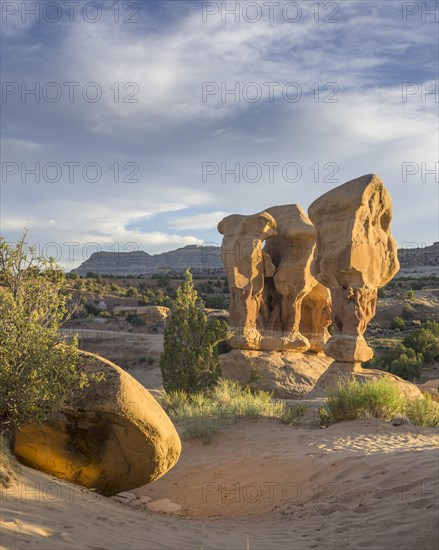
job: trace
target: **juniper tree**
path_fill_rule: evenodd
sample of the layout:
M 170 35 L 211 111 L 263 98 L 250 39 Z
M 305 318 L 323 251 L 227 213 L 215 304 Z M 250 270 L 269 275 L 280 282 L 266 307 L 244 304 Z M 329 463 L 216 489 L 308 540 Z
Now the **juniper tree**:
M 220 376 L 220 369 L 217 346 L 225 338 L 227 327 L 225 322 L 217 320 L 209 323 L 198 299 L 197 291 L 194 287 L 191 274 L 188 269 L 185 274 L 185 280 L 177 290 L 175 304 L 171 314 L 167 320 L 164 337 L 164 349 L 160 361 L 164 389 L 168 391 L 179 389 L 183 389 L 189 392 L 196 392 L 213 386 Z

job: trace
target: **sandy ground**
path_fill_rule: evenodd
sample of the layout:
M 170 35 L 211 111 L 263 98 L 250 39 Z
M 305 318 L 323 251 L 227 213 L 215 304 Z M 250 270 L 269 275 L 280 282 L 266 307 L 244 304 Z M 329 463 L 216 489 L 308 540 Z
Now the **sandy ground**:
M 11 550 L 28 548 L 53 549 L 173 549 L 296 550 L 309 549 L 438 550 L 438 435 L 436 430 L 403 425 L 398 427 L 379 421 L 344 422 L 326 429 L 292 428 L 271 420 L 260 420 L 253 422 L 243 421 L 215 436 L 210 446 L 197 441 L 185 441 L 178 465 L 161 479 L 140 489 L 138 493 L 152 497 L 152 501 L 166 510 L 171 508 L 165 498 L 181 507 L 177 514 L 161 514 L 149 511 L 135 511 L 113 501 L 28 468 L 23 468 L 20 483 L 1 494 L 0 548 Z
M 374 420 L 339 423 L 323 430 L 310 426 L 295 428 L 282 425 L 276 420 L 242 421 L 215 436 L 209 446 L 197 441 L 184 441 L 182 454 L 177 466 L 159 480 L 136 490 L 138 494 L 151 497 L 150 507 L 164 512 L 138 511 L 24 466 L 18 484 L 0 492 L 0 549 L 15 550 L 30 549 L 145 550 L 164 549 L 297 550 L 314 549 L 323 550 L 356 549 L 385 550 L 439 550 L 438 524 L 439 516 L 439 463 L 438 430 L 404 425 L 398 426 Z M 134 366 L 127 371 L 148 388 L 161 387 L 160 369 L 156 367 Z M 146 335 L 139 343 L 158 355 L 162 348 L 163 335 Z M 99 338 L 106 342 L 115 338 L 111 331 L 101 331 Z M 81 337 L 96 337 L 87 330 Z M 428 384 L 437 388 L 437 380 Z M 124 339 L 134 337 L 123 333 Z

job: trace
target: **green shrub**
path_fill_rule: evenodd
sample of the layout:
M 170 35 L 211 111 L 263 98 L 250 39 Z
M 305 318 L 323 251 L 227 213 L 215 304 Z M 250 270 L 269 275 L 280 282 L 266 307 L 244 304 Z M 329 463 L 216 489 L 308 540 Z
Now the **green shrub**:
M 178 289 L 175 306 L 167 321 L 164 336 L 164 350 L 160 359 L 160 366 L 163 379 L 163 385 L 166 390 L 174 390 L 183 389 L 190 392 L 196 392 L 214 385 L 220 376 L 220 369 L 217 344 L 226 338 L 227 324 L 219 320 L 209 323 L 205 314 L 197 305 L 198 296 L 193 284 L 191 272 L 186 270 L 186 279 Z
M 391 319 L 390 328 L 394 330 L 402 330 L 405 326 L 405 322 L 401 317 L 397 316 L 396 316 Z
M 43 420 L 62 405 L 72 392 L 87 385 L 88 380 L 85 374 L 79 374 L 77 367 L 77 343 L 75 339 L 68 345 L 59 334 L 59 328 L 68 316 L 67 307 L 70 297 L 64 293 L 65 283 L 65 273 L 53 260 L 37 256 L 34 247 L 27 247 L 26 232 L 13 249 L 4 239 L 0 239 L 0 419 L 5 430 L 12 426 L 18 426 Z
M 99 315 L 104 318 L 108 319 L 113 317 L 111 313 L 108 311 L 101 311 Z
M 401 314 L 402 317 L 406 320 L 410 320 L 414 318 L 415 314 L 415 309 L 410 304 L 406 303 Z
M 139 293 L 138 294 L 138 289 L 135 287 L 129 287 L 126 291 L 126 296 L 129 297 L 138 297 Z
M 378 289 L 378 298 L 384 298 L 386 294 L 384 288 L 384 287 Z
M 421 374 L 422 368 L 424 365 L 422 354 L 418 354 L 413 350 L 407 347 L 405 351 L 401 351 L 401 354 L 396 358 L 392 360 L 388 370 L 392 373 L 406 380 L 416 380 Z
M 336 422 L 361 418 L 372 417 L 390 421 L 401 409 L 403 404 L 402 398 L 397 387 L 389 381 L 381 380 L 361 383 L 355 379 L 344 379 L 339 382 L 335 388 L 329 391 L 327 401 L 321 414 L 325 415 L 329 421 Z
M 414 380 L 420 376 L 424 361 L 422 354 L 416 353 L 413 349 L 405 347 L 403 344 L 399 343 L 381 359 L 381 368 L 406 380 Z
M 417 352 L 422 354 L 426 362 L 432 362 L 439 358 L 439 324 L 434 322 L 427 322 L 423 327 L 406 336 L 403 340 L 403 344 Z
M 406 403 L 405 408 L 405 414 L 412 423 L 420 426 L 429 427 L 435 427 L 439 426 L 439 404 L 435 402 L 432 396 L 427 391 L 424 395 L 424 399 L 417 399 Z
M 221 295 L 216 294 L 214 295 L 210 295 L 205 297 L 204 302 L 206 308 L 213 309 L 226 309 L 228 306 L 228 301 L 225 297 Z
M 407 296 L 407 300 L 412 301 L 416 300 L 415 299 L 415 294 L 413 289 L 412 288 L 408 291 Z

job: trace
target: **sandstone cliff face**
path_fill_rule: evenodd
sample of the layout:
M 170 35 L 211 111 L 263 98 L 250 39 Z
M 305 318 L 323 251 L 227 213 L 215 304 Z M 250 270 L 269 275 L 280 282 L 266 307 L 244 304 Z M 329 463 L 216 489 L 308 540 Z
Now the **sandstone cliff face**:
M 62 409 L 57 417 L 41 425 L 29 425 L 15 432 L 14 454 L 33 467 L 62 478 L 96 490 L 101 494 L 112 495 L 141 486 L 160 477 L 176 464 L 181 451 L 180 439 L 170 419 L 149 392 L 127 373 L 109 361 L 87 352 L 82 352 L 81 368 L 88 374 L 103 372 L 106 381 L 91 383 L 90 387 L 73 397 L 70 403 Z

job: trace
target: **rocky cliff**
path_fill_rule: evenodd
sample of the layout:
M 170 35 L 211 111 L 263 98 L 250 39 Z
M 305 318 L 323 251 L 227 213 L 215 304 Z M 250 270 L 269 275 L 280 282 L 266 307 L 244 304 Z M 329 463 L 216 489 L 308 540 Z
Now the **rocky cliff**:
M 224 273 L 224 269 L 219 247 L 198 245 L 189 245 L 183 248 L 159 254 L 153 255 L 140 251 L 126 253 L 98 252 L 93 254 L 76 269 L 71 271 L 85 277 L 89 272 L 98 275 L 115 275 L 119 276 L 140 275 L 150 275 L 158 273 L 168 273 L 180 275 L 189 267 L 193 274 L 220 275 Z
M 186 268 L 190 268 L 193 274 L 204 275 L 226 275 L 221 257 L 221 249 L 215 246 L 189 245 L 183 248 L 159 254 L 153 255 L 140 251 L 126 253 L 98 252 L 93 254 L 77 268 L 71 271 L 85 277 L 89 272 L 98 275 L 114 275 L 119 276 L 142 275 L 150 275 L 160 273 L 165 273 L 182 275 Z M 424 275 L 434 275 L 439 276 L 439 242 L 435 242 L 433 245 L 414 248 L 407 245 L 398 250 L 398 256 L 401 266 L 400 272 L 395 277 L 415 274 Z

